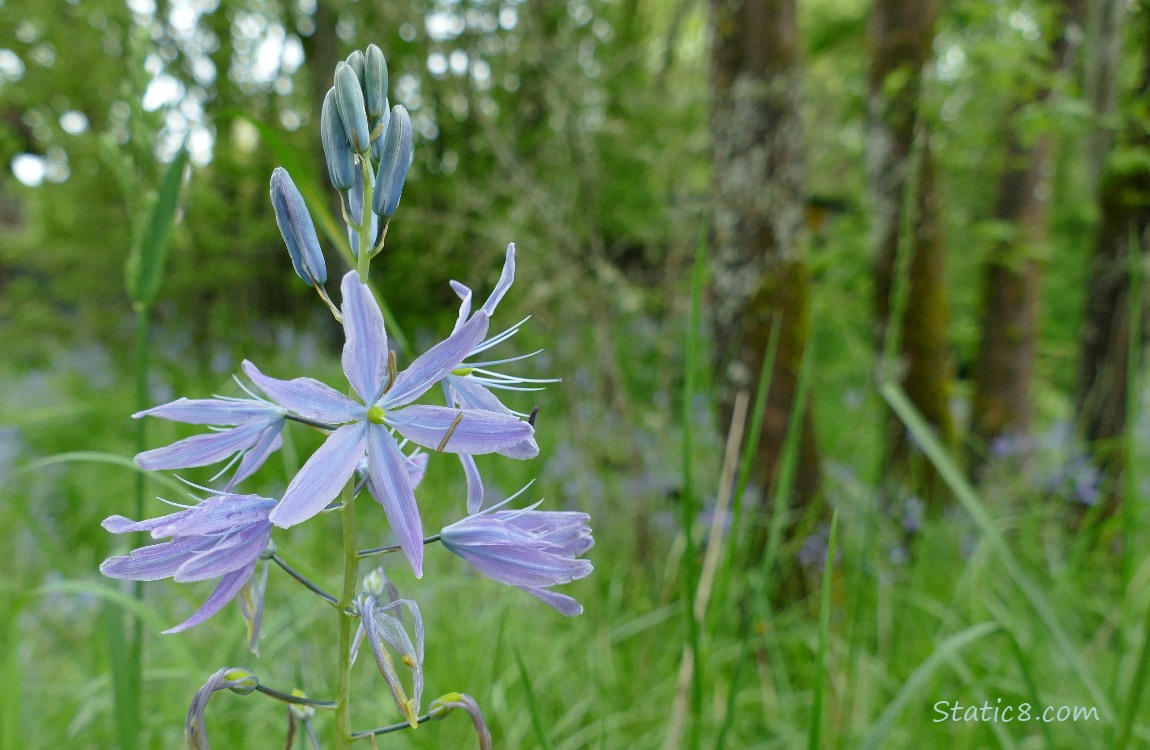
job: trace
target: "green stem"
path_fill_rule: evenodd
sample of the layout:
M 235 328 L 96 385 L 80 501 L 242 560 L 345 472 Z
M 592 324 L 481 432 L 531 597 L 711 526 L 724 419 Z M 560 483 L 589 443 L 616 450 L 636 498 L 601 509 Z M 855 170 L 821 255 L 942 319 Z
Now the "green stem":
M 307 706 L 324 709 L 335 709 L 339 705 L 335 702 L 329 701 L 314 700 L 273 689 L 262 685 L 257 685 L 256 691 L 282 702 L 289 704 Z
M 373 181 L 374 177 L 371 171 L 369 158 L 365 155 L 360 155 L 360 162 L 364 186 L 363 195 L 363 202 L 358 233 L 359 237 L 359 245 L 357 259 L 357 268 L 361 283 L 366 284 L 369 274 L 370 261 L 375 237 L 371 237 L 371 224 L 374 187 Z
M 336 721 L 337 749 L 344 750 L 350 747 L 352 740 L 350 709 L 350 653 L 352 637 L 352 618 L 348 613 L 355 593 L 358 562 L 357 554 L 352 481 L 344 489 L 341 512 L 344 548 L 344 571 L 341 595 L 337 606 L 338 628 L 338 669 Z
M 410 729 L 411 725 L 405 721 L 394 724 L 370 730 L 355 732 L 350 739 L 355 740 L 365 739 L 384 734 Z M 428 713 L 417 718 L 417 723 L 421 724 L 431 720 L 432 716 Z

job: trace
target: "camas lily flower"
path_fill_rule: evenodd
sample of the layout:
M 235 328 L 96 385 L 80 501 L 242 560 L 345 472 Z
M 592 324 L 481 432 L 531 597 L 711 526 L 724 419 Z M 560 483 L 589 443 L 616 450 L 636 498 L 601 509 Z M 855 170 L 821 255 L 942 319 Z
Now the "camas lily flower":
M 229 429 L 189 437 L 165 447 L 139 453 L 135 458 L 136 463 L 146 470 L 190 468 L 209 465 L 231 458 L 230 462 L 220 473 L 224 473 L 238 460 L 237 470 L 226 486 L 227 491 L 253 474 L 282 443 L 281 434 L 287 413 L 282 407 L 257 397 L 249 391 L 250 398 L 217 397 L 210 399 L 181 399 L 133 414 L 133 418 L 153 416 L 177 422 L 218 426 L 233 426 Z
M 170 577 L 180 583 L 220 578 L 219 583 L 202 607 L 184 622 L 163 632 L 177 633 L 199 624 L 215 614 L 240 591 L 252 574 L 260 557 L 270 543 L 271 525 L 267 517 L 278 501 L 256 495 L 221 494 L 202 501 L 194 506 L 169 515 L 137 522 L 119 515 L 106 518 L 101 525 L 111 533 L 148 532 L 155 538 L 171 537 L 171 541 L 134 549 L 129 555 L 110 557 L 100 565 L 101 572 L 111 578 L 147 581 Z
M 442 381 L 447 403 L 465 409 L 480 409 L 508 415 L 527 416 L 507 408 L 491 390 L 533 391 L 541 389 L 540 384 L 558 382 L 558 379 L 531 379 L 503 374 L 486 368 L 523 360 L 535 355 L 538 351 L 513 358 L 473 362 L 467 360 L 511 338 L 527 320 L 525 319 L 510 328 L 484 341 L 472 349 L 457 368 L 453 369 Z M 513 284 L 515 272 L 515 246 L 512 242 L 507 248 L 504 265 L 497 285 L 480 309 L 491 317 L 496 307 Z M 460 457 L 467 483 L 467 512 L 472 515 L 480 510 L 483 500 L 483 485 L 474 458 L 461 453 Z M 540 449 L 533 436 L 523 441 L 496 451 L 503 456 L 518 459 L 530 459 L 538 455 Z M 472 292 L 470 288 L 453 280 L 451 286 L 461 300 L 455 331 L 465 325 L 471 314 Z
M 287 382 L 266 376 L 247 360 L 243 363 L 244 371 L 261 390 L 282 407 L 307 420 L 336 427 L 321 447 L 311 456 L 289 484 L 279 505 L 269 515 L 273 525 L 291 527 L 315 516 L 335 498 L 366 455 L 369 477 L 415 575 L 422 576 L 423 543 L 422 527 L 409 477 L 408 462 L 391 430 L 414 443 L 440 451 L 469 454 L 494 452 L 532 438 L 533 426 L 509 414 L 411 404 L 455 368 L 484 337 L 489 319 L 483 310 L 396 376 L 388 351 L 381 308 L 353 270 L 342 281 L 345 344 L 342 357 L 343 370 L 360 403 L 311 378 L 299 378 Z
M 363 594 L 356 598 L 355 606 L 361 617 L 360 634 L 357 634 L 356 644 L 365 634 L 381 674 L 387 683 L 397 706 L 413 729 L 418 726 L 418 714 L 424 683 L 424 625 L 417 603 L 411 600 L 399 599 L 383 606 L 373 594 Z M 412 670 L 413 682 L 411 698 L 407 696 L 397 671 L 395 662 L 383 644 L 391 647 L 399 654 L 401 662 Z M 414 620 L 415 639 L 414 643 L 399 619 L 387 613 L 405 605 Z M 354 650 L 350 658 L 354 661 L 356 655 Z
M 488 577 L 528 592 L 566 616 L 580 615 L 582 607 L 574 598 L 548 590 L 552 586 L 568 583 L 589 575 L 594 569 L 589 561 L 576 558 L 594 546 L 586 513 L 565 511 L 547 512 L 534 510 L 539 504 L 516 511 L 499 511 L 492 509 L 465 518 L 442 529 L 440 535 L 442 544 Z

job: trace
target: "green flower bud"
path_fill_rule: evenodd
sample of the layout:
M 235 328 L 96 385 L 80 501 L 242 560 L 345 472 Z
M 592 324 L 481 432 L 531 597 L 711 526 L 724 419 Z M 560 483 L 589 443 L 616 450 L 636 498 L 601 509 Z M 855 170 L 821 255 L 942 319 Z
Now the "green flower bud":
M 382 218 L 390 218 L 395 212 L 399 204 L 404 183 L 413 158 L 411 121 L 407 110 L 401 105 L 396 105 L 392 110 L 389 124 L 384 139 L 383 151 L 379 164 L 373 199 L 373 212 Z
M 368 124 L 362 87 L 353 67 L 344 61 L 337 64 L 335 76 L 335 101 L 338 117 L 342 124 L 347 141 L 358 154 L 365 154 L 370 147 Z
M 332 185 L 341 192 L 346 192 L 354 186 L 358 170 L 356 166 L 354 153 L 349 145 L 336 108 L 336 91 L 333 86 L 328 92 L 324 100 L 321 111 L 321 138 Z
M 253 673 L 246 669 L 240 668 L 233 668 L 224 675 L 224 679 L 228 684 L 222 686 L 240 695 L 248 695 L 255 691 L 259 684 L 259 680 Z
M 385 57 L 379 47 L 374 44 L 369 44 L 365 58 L 363 79 L 367 114 L 373 118 L 380 118 L 386 114 L 388 106 L 387 98 L 388 76 Z

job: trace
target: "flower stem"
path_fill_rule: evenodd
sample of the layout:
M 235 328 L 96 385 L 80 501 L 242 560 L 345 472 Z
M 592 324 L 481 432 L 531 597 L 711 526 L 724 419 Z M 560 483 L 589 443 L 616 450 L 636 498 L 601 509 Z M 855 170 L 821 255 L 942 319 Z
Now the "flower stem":
M 338 704 L 331 701 L 323 701 L 310 699 L 287 693 L 263 686 L 258 684 L 255 690 L 261 693 L 287 704 L 307 706 L 324 709 L 333 709 L 337 708 Z
M 398 544 L 384 547 L 373 548 L 360 551 L 356 554 L 358 558 L 363 558 L 397 552 L 402 549 Z M 423 539 L 423 545 L 431 544 L 440 540 L 440 535 L 438 534 Z
M 325 591 L 316 584 L 293 568 L 277 554 L 273 554 L 269 559 L 283 569 L 286 573 L 311 591 L 319 596 L 333 605 L 338 606 L 339 602 L 335 597 Z
M 370 262 L 375 238 L 371 236 L 371 226 L 374 186 L 374 176 L 371 171 L 370 160 L 366 154 L 361 154 L 359 158 L 364 185 L 362 210 L 360 219 L 357 264 L 357 269 L 361 283 L 367 284 Z
M 400 731 L 411 728 L 411 726 L 407 721 L 402 722 L 370 730 L 355 732 L 352 736 L 352 740 L 366 739 L 375 736 Z M 417 723 L 420 724 L 427 722 L 432 718 L 429 712 L 417 718 Z
M 344 571 L 341 595 L 337 605 L 338 629 L 338 668 L 336 722 L 336 746 L 338 750 L 348 750 L 352 741 L 350 706 L 350 653 L 352 637 L 352 617 L 348 614 L 355 592 L 358 563 L 355 532 L 353 478 L 344 489 L 341 509 L 344 549 Z

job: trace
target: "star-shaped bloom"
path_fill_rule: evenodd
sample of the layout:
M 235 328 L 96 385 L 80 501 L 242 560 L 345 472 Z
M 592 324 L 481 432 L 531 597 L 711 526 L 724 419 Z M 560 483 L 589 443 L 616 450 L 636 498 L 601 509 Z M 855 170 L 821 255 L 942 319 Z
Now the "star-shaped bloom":
M 458 367 L 453 369 L 442 381 L 447 403 L 466 409 L 480 409 L 508 415 L 527 416 L 507 408 L 491 390 L 531 391 L 541 390 L 540 384 L 559 381 L 552 379 L 532 379 L 504 374 L 487 368 L 523 360 L 535 355 L 538 351 L 512 358 L 472 362 L 468 360 L 511 338 L 527 320 L 525 319 L 510 328 L 480 343 L 470 351 Z M 514 282 L 516 246 L 512 242 L 507 249 L 504 264 L 499 281 L 480 309 L 490 317 Z M 474 460 L 471 456 L 461 454 L 460 459 L 463 466 L 467 483 L 467 512 L 472 515 L 480 510 L 483 500 L 483 485 Z M 530 459 L 538 456 L 539 448 L 533 436 L 523 441 L 495 451 L 503 456 L 518 459 Z M 459 330 L 471 318 L 472 290 L 455 280 L 450 284 L 461 300 L 455 330 Z
M 568 511 L 548 512 L 534 510 L 537 505 L 517 511 L 487 511 L 467 517 L 443 529 L 440 533 L 442 544 L 488 577 L 524 590 L 568 617 L 580 614 L 583 607 L 572 597 L 550 591 L 550 587 L 571 582 L 589 575 L 594 569 L 589 561 L 577 558 L 593 546 L 588 514 Z
M 180 583 L 220 578 L 219 584 L 200 609 L 185 621 L 164 633 L 181 632 L 208 619 L 235 597 L 248 580 L 270 540 L 271 526 L 268 516 L 278 501 L 256 495 L 221 494 L 202 501 L 194 506 L 172 514 L 137 522 L 122 516 L 111 516 L 103 521 L 102 526 L 112 533 L 149 532 L 156 539 L 170 537 L 171 541 L 134 549 L 129 555 L 110 557 L 100 565 L 101 572 L 111 578 L 147 581 L 170 577 Z
M 409 477 L 409 464 L 391 430 L 414 443 L 439 451 L 470 454 L 494 452 L 532 438 L 533 426 L 511 414 L 411 404 L 455 368 L 486 335 L 488 314 L 481 310 L 445 340 L 429 350 L 396 376 L 391 371 L 381 308 L 353 270 L 342 281 L 345 344 L 342 356 L 343 370 L 359 402 L 312 378 L 299 378 L 287 382 L 266 376 L 247 360 L 243 363 L 244 371 L 261 390 L 282 407 L 307 420 L 338 426 L 290 482 L 279 505 L 271 512 L 270 521 L 279 527 L 290 527 L 314 517 L 336 497 L 366 455 L 369 477 L 415 575 L 422 576 L 423 531 Z
M 236 471 L 225 487 L 228 491 L 255 472 L 282 443 L 281 433 L 285 422 L 286 411 L 281 407 L 248 394 L 253 398 L 221 397 L 191 400 L 184 398 L 133 414 L 133 418 L 152 416 L 183 423 L 232 427 L 227 429 L 185 438 L 165 447 L 139 453 L 135 458 L 136 463 L 146 470 L 190 468 L 209 465 L 232 458 L 221 474 L 238 460 Z

